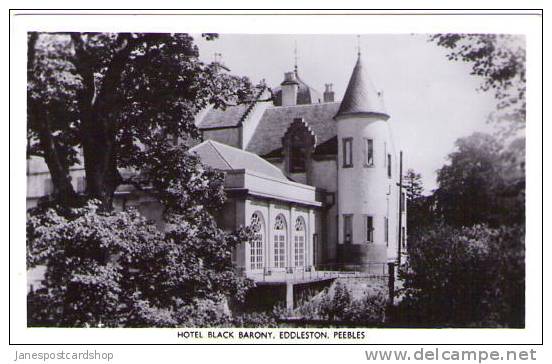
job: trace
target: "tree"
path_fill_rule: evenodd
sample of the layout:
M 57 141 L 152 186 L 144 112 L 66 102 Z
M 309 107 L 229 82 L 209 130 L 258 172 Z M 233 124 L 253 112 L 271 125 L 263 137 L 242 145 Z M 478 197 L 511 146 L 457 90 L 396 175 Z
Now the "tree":
M 408 262 L 399 270 L 399 275 L 403 282 L 403 288 L 398 292 L 402 297 L 395 318 L 399 324 L 408 325 L 459 327 L 524 327 L 525 299 L 524 237 L 525 230 L 523 225 L 505 226 L 493 228 L 484 225 L 456 228 L 438 222 L 426 230 L 425 234 L 415 237 L 419 239 L 409 253 Z
M 458 139 L 456 143 L 457 150 L 448 155 L 450 163 L 442 167 L 438 172 L 437 180 L 439 186 L 434 193 L 437 211 L 446 223 L 458 226 L 470 226 L 476 224 L 487 223 L 494 227 L 502 224 L 519 223 L 524 223 L 524 158 L 518 159 L 524 148 L 524 139 L 517 140 L 507 148 L 503 147 L 496 137 L 482 133 L 475 133 L 467 137 Z
M 193 120 L 198 111 L 210 104 L 219 107 L 248 99 L 253 91 L 248 80 L 222 73 L 216 64 L 205 65 L 197 59 L 198 51 L 191 36 L 185 34 L 93 33 L 49 34 L 28 33 L 28 154 L 43 157 L 51 174 L 55 189 L 54 201 L 29 211 L 27 221 L 27 248 L 28 266 L 46 265 L 46 272 L 41 289 L 28 295 L 29 325 L 68 326 L 171 326 L 202 322 L 201 317 L 223 318 L 214 308 L 229 298 L 241 299 L 252 282 L 237 275 L 230 256 L 235 246 L 249 241 L 252 233 L 247 229 L 228 234 L 218 228 L 212 214 L 220 209 L 225 200 L 223 185 L 224 175 L 203 165 L 198 157 L 187 153 L 189 141 L 199 136 Z M 135 211 L 113 211 L 114 190 L 122 183 L 129 183 L 156 198 L 164 207 L 165 230 L 160 232 Z M 87 189 L 85 197 L 78 196 L 72 188 L 69 167 L 84 163 Z
M 499 182 L 497 178 L 498 174 L 500 153 L 500 146 L 493 136 L 481 133 L 475 133 L 468 137 L 461 138 L 456 141 L 456 150 L 448 156 L 450 163 L 442 167 L 438 172 L 437 180 L 439 187 L 434 193 L 438 211 L 447 223 L 458 226 L 470 226 L 477 223 L 491 222 L 496 223 L 496 205 L 495 192 Z
M 187 156 L 186 149 L 181 146 L 173 146 L 167 149 L 155 148 L 145 173 L 153 187 L 161 193 L 157 196 L 166 209 L 165 218 L 168 224 L 162 232 L 135 210 L 115 211 L 102 211 L 100 201 L 89 202 L 85 207 L 69 209 L 63 206 L 39 207 L 29 211 L 27 222 L 27 250 L 28 267 L 46 265 L 46 273 L 40 289 L 29 295 L 29 326 L 72 326 L 97 325 L 134 327 L 151 326 L 180 326 L 198 322 L 211 325 L 217 322 L 205 322 L 205 315 L 215 320 L 226 319 L 219 306 L 224 305 L 228 299 L 242 300 L 252 282 L 238 275 L 232 263 L 231 255 L 235 246 L 252 240 L 252 231 L 247 227 L 232 233 L 226 233 L 218 227 L 211 213 L 221 207 L 225 200 L 223 185 L 224 175 L 201 164 L 197 156 Z
M 518 36 L 501 34 L 434 34 L 429 39 L 438 45 L 449 50 L 447 56 L 449 60 L 467 62 L 472 65 L 471 75 L 481 76 L 483 80 L 479 88 L 480 90 L 493 92 L 497 102 L 495 111 L 488 119 L 501 123 L 507 136 L 525 128 L 526 110 L 526 72 L 525 65 L 526 61 L 525 42 L 523 38 Z
M 186 34 L 100 33 L 41 33 L 31 32 L 28 36 L 28 154 L 43 157 L 51 174 L 57 202 L 77 207 L 80 203 L 70 182 L 69 167 L 83 162 L 86 175 L 86 198 L 101 200 L 103 210 L 111 210 L 114 190 L 122 183 L 121 169 L 141 170 L 147 162 L 147 150 L 175 139 L 197 138 L 198 132 L 193 123 L 197 112 L 210 104 L 219 107 L 249 99 L 253 91 L 248 79 L 228 75 L 216 64 L 205 64 L 199 61 L 197 48 L 193 43 L 193 38 Z
M 407 223 L 408 235 L 413 237 L 418 234 L 423 233 L 426 227 L 432 224 L 436 218 L 433 209 L 434 201 L 433 196 L 424 196 L 422 193 L 424 188 L 422 183 L 421 174 L 417 173 L 413 169 L 409 169 L 404 177 L 405 192 L 408 198 L 408 204 Z M 409 239 L 409 250 L 411 245 L 415 243 L 416 239 Z
M 404 178 L 404 183 L 407 199 L 411 202 L 416 200 L 422 196 L 423 190 L 423 185 L 420 173 L 416 173 L 413 169 L 408 169 Z

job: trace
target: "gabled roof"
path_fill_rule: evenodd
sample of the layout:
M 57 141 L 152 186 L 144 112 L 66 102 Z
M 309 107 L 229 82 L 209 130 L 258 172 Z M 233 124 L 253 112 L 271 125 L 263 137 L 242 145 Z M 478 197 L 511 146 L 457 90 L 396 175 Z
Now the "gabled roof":
M 337 135 L 337 127 L 333 118 L 339 107 L 338 101 L 331 103 L 326 103 L 279 107 L 270 107 L 265 110 L 253 135 L 245 150 L 247 150 L 261 156 L 275 156 L 280 155 L 282 144 L 282 139 L 289 127 L 293 122 L 295 118 L 303 118 L 305 123 L 311 128 L 316 138 L 317 143 L 315 153 L 317 153 L 320 146 L 326 145 L 328 141 Z
M 287 180 L 281 170 L 258 156 L 258 155 L 211 140 L 207 140 L 191 148 L 188 152 L 196 153 L 204 164 L 213 168 L 224 171 L 240 170 L 244 169 L 256 172 L 268 176 L 279 179 Z
M 388 119 L 389 117 L 385 110 L 381 93 L 377 91 L 370 79 L 366 67 L 363 63 L 361 55 L 359 53 L 357 62 L 351 76 L 343 99 L 338 112 L 335 116 L 336 119 L 344 116 L 357 115 L 377 115 Z

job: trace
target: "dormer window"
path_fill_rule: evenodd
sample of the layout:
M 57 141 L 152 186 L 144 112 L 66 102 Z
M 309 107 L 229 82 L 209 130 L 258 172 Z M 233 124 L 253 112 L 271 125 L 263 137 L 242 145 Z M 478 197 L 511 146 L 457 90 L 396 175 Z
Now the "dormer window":
M 291 139 L 290 156 L 289 160 L 290 162 L 290 166 L 289 168 L 291 173 L 306 173 L 306 159 L 305 161 L 306 155 L 304 145 L 300 135 L 293 135 Z
M 316 138 L 313 132 L 305 121 L 301 118 L 296 118 L 289 127 L 282 140 L 283 145 L 285 169 L 290 174 L 307 173 L 309 168 L 309 162 L 316 143 Z

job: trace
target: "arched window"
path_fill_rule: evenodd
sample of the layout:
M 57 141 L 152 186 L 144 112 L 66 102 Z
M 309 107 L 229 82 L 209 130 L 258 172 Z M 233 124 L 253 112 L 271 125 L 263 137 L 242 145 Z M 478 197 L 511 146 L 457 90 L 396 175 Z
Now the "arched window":
M 286 259 L 285 250 L 287 239 L 287 228 L 284 216 L 280 214 L 276 217 L 273 231 L 274 241 L 274 262 L 275 268 L 285 268 L 285 264 Z
M 263 269 L 263 249 L 265 238 L 265 228 L 264 221 L 260 212 L 256 212 L 252 214 L 250 227 L 253 229 L 254 234 L 253 239 L 250 244 L 250 264 L 251 270 L 258 270 Z
M 294 243 L 294 247 L 295 267 L 304 267 L 305 259 L 305 240 L 306 232 L 304 219 L 302 217 L 298 217 L 295 222 Z

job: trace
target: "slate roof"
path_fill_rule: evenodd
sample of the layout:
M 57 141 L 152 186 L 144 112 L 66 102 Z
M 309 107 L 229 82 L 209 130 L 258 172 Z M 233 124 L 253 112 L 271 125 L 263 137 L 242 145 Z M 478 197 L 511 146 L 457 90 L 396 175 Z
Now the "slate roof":
M 198 128 L 203 129 L 215 128 L 234 127 L 239 125 L 247 110 L 249 109 L 250 105 L 240 105 L 236 106 L 228 106 L 225 110 L 219 109 L 214 109 L 209 110 L 203 118 L 198 124 Z
M 381 93 L 377 91 L 370 79 L 366 67 L 363 63 L 360 53 L 358 59 L 351 76 L 344 96 L 337 114 L 335 118 L 351 115 L 359 115 L 375 114 L 389 118 L 385 110 Z
M 193 147 L 189 151 L 198 155 L 203 163 L 213 168 L 224 171 L 245 169 L 266 175 L 277 179 L 288 180 L 280 169 L 255 154 L 211 140 L 207 140 Z
M 270 107 L 265 110 L 253 135 L 246 149 L 251 152 L 264 157 L 277 156 L 281 156 L 282 138 L 289 127 L 295 118 L 304 118 L 305 122 L 309 125 L 316 136 L 317 140 L 317 146 L 315 153 L 320 152 L 319 148 L 326 148 L 326 154 L 335 154 L 332 148 L 327 148 L 328 145 L 333 144 L 329 141 L 337 136 L 337 128 L 336 123 L 333 119 L 339 107 L 339 102 L 326 103 L 280 107 Z
M 208 111 L 202 119 L 197 123 L 197 127 L 200 129 L 235 127 L 239 126 L 247 117 L 252 108 L 255 106 L 255 101 L 250 102 L 250 103 L 233 106 L 228 106 L 225 110 L 212 108 Z M 259 99 L 267 87 L 261 87 L 255 97 L 255 100 Z

